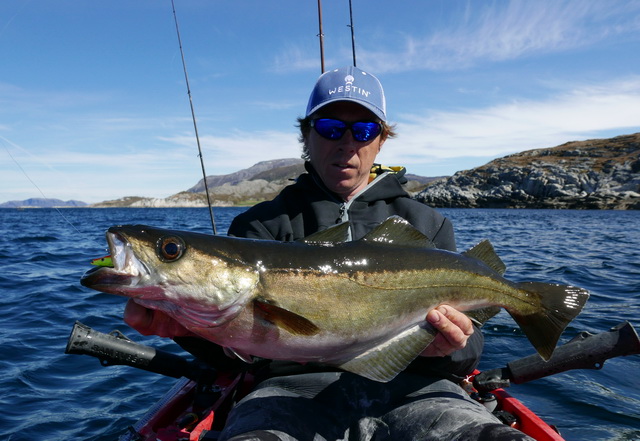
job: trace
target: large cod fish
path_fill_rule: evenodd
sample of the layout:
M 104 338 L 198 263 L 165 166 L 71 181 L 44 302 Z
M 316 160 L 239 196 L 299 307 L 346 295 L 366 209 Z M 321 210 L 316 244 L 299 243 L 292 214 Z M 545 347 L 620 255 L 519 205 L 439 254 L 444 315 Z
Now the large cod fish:
M 80 282 L 85 286 L 103 292 L 125 296 L 146 307 L 163 311 L 194 333 L 244 356 L 329 364 L 382 383 L 391 380 L 430 344 L 436 332 L 426 321 L 426 312 L 444 302 L 482 322 L 502 307 L 508 311 L 542 357 L 549 360 L 561 334 L 571 320 L 578 315 L 588 298 L 587 291 L 576 287 L 535 282 L 514 283 L 502 277 L 505 267 L 487 240 L 461 254 L 435 249 L 429 239 L 401 218 L 392 216 L 359 241 L 345 241 L 348 225 L 342 224 L 311 236 L 300 242 L 280 242 L 225 237 L 139 226 L 112 226 L 106 234 L 114 267 L 97 268 L 86 273 Z

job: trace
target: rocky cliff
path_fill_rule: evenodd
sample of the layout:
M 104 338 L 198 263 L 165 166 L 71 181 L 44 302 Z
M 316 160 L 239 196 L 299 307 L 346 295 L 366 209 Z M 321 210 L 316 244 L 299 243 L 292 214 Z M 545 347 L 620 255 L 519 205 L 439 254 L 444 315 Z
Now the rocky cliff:
M 459 172 L 452 176 L 434 182 L 417 195 L 416 199 L 435 207 L 486 208 L 560 208 L 583 209 L 640 209 L 640 133 L 607 139 L 598 139 L 567 143 L 556 147 L 531 150 L 497 159 L 481 167 Z

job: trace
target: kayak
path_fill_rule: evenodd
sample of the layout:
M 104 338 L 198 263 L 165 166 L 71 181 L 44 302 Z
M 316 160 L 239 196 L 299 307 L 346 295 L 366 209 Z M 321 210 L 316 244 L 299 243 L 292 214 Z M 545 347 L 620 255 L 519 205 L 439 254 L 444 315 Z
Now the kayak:
M 202 440 L 215 441 L 224 425 L 226 415 L 239 393 L 248 391 L 246 387 L 250 381 L 242 374 L 235 375 L 219 375 L 212 387 L 201 390 L 196 381 L 184 377 L 179 379 L 175 385 L 133 425 L 129 427 L 125 433 L 119 437 L 119 441 L 165 441 Z
M 513 415 L 516 419 L 514 427 L 520 430 L 538 441 L 563 441 L 564 439 L 560 434 L 555 427 L 548 424 L 521 402 L 512 396 L 503 389 L 497 389 L 492 392 L 499 403 L 500 409 L 505 413 Z
M 178 379 L 177 383 L 136 423 L 120 437 L 120 441 L 216 441 L 225 424 L 227 415 L 232 406 L 250 391 L 255 384 L 252 374 L 221 372 L 197 360 L 189 361 L 180 356 L 134 342 L 118 331 L 105 334 L 95 330 L 77 321 L 71 332 L 65 353 L 87 355 L 98 358 L 103 366 L 126 365 Z M 623 322 L 607 331 L 597 334 L 581 332 L 570 341 L 556 348 L 552 359 L 545 361 L 535 354 L 507 363 L 506 367 L 475 372 L 461 383 L 463 389 L 505 423 L 521 431 L 538 441 L 563 441 L 562 437 L 555 428 L 544 421 L 530 409 L 503 389 L 513 384 L 520 384 L 574 369 L 601 369 L 606 360 L 616 357 L 640 354 L 640 336 L 629 322 Z
M 211 390 L 199 391 L 197 382 L 184 378 L 180 379 L 137 423 L 130 427 L 118 440 L 123 441 L 177 441 L 181 440 L 198 441 L 216 441 L 222 429 L 228 412 L 234 402 L 250 389 L 252 382 L 250 376 L 237 375 L 220 375 Z M 565 441 L 556 429 L 548 424 L 521 402 L 502 389 L 496 389 L 488 393 L 479 394 L 473 387 L 473 377 L 480 372 L 476 372 L 461 384 L 473 397 L 486 406 L 503 422 L 523 432 L 538 441 Z
M 488 393 L 489 399 L 493 397 L 496 404 L 492 412 L 504 422 L 528 435 L 538 441 L 564 441 L 557 428 L 548 424 L 535 413 L 520 401 L 512 396 L 504 388 L 497 388 Z M 473 378 L 481 372 L 477 371 L 464 382 L 473 385 Z M 484 395 L 479 395 L 479 401 L 486 405 L 487 399 Z M 471 388 L 471 394 L 475 393 Z

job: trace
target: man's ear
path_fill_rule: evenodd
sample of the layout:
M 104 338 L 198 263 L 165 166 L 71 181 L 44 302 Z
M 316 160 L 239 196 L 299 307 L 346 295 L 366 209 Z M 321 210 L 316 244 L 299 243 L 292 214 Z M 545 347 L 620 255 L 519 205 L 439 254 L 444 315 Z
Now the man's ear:
M 386 141 L 386 138 L 382 139 L 384 138 L 381 137 L 378 149 L 378 154 L 381 150 L 382 146 Z

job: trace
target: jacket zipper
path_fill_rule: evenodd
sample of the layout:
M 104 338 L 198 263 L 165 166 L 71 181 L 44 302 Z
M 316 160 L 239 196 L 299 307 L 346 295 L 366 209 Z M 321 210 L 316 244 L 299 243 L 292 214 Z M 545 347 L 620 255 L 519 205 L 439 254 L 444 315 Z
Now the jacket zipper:
M 349 221 L 349 210 L 351 203 L 357 199 L 365 192 L 375 185 L 378 181 L 382 180 L 390 172 L 386 172 L 379 175 L 364 188 L 348 201 L 342 203 L 339 209 L 339 217 L 336 222 L 337 223 L 345 222 Z M 352 228 L 350 225 L 348 232 L 348 236 L 347 241 L 353 240 Z
M 385 177 L 391 172 L 385 172 L 380 174 L 363 189 L 347 202 L 342 201 L 339 210 L 339 216 L 336 220 L 336 224 L 349 221 L 349 215 L 348 211 L 351 204 L 356 199 L 373 186 L 379 181 Z M 340 201 L 336 199 L 334 195 L 328 191 L 320 179 L 317 178 L 314 173 L 311 173 L 312 178 L 320 188 L 327 193 L 330 197 L 340 203 Z M 348 230 L 348 236 L 347 241 L 351 241 L 353 239 L 352 228 L 351 225 Z

